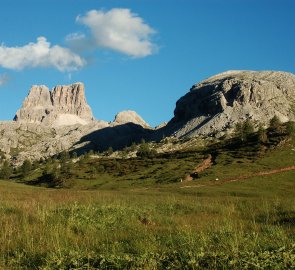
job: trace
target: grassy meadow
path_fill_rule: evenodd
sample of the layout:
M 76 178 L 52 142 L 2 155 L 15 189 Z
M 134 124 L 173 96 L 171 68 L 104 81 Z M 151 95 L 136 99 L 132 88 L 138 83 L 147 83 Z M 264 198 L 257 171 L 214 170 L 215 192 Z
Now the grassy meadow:
M 40 187 L 34 187 L 2 181 L 0 183 L 1 196 L 0 201 L 1 224 L 0 243 L 0 261 L 3 269 L 295 269 L 295 205 L 294 172 L 285 172 L 277 175 L 253 178 L 238 182 L 194 188 L 181 188 L 176 185 L 158 188 L 138 188 L 121 191 L 60 189 L 48 189 Z
M 48 188 L 48 183 L 43 181 L 47 171 L 56 169 L 56 161 L 42 164 L 34 169 L 24 178 L 16 170 L 10 180 L 0 180 L 0 269 L 162 269 L 295 269 L 295 171 L 293 170 L 258 177 L 256 173 L 295 165 L 294 140 L 288 139 L 282 144 L 262 148 L 249 142 L 237 146 L 233 143 L 220 142 L 201 149 L 197 148 L 148 158 L 117 159 L 113 158 L 85 158 L 71 165 L 69 178 L 65 180 L 63 188 Z M 213 162 L 211 167 L 200 173 L 191 182 L 179 182 L 183 177 L 191 172 L 206 156 L 212 152 Z M 246 175 L 248 177 L 232 183 L 226 180 Z

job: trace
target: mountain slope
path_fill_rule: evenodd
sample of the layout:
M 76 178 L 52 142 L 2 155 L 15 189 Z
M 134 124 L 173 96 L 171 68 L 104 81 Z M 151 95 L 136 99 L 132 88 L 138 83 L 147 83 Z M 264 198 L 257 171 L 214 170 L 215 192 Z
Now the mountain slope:
M 227 132 L 231 132 L 236 123 L 248 119 L 257 124 L 261 123 L 266 125 L 274 115 L 278 116 L 283 123 L 295 119 L 295 75 L 291 73 L 270 71 L 229 71 L 214 76 L 208 79 L 194 85 L 187 94 L 182 97 L 177 101 L 174 113 L 174 117 L 166 127 L 166 132 L 173 132 L 177 137 L 186 136 L 205 135 L 216 134 L 220 136 Z

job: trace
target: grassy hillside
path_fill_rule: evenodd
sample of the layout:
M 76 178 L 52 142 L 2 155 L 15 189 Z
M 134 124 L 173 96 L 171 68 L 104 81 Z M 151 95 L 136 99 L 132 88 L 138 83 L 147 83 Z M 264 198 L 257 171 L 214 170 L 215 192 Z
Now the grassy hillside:
M 32 169 L 24 176 L 24 170 L 15 171 L 10 180 L 0 180 L 0 269 L 84 269 L 295 269 L 295 170 L 279 171 L 283 168 L 289 168 L 295 165 L 295 142 L 292 136 L 279 135 L 269 136 L 268 140 L 262 143 L 254 135 L 245 141 L 237 139 L 220 140 L 203 146 L 181 142 L 185 147 L 174 147 L 179 150 L 144 157 L 118 158 L 92 154 L 70 160 L 64 156 L 58 161 L 50 160 L 33 165 Z M 209 167 L 203 170 L 198 169 L 209 156 L 211 163 Z M 159 152 L 161 145 L 149 145 Z M 190 174 L 192 181 L 185 181 Z M 262 176 L 261 172 L 273 172 Z
M 65 152 L 57 159 L 52 159 L 35 164 L 25 176 L 21 169 L 16 171 L 11 178 L 15 181 L 33 185 L 48 187 L 61 187 L 83 189 L 116 189 L 140 187 L 149 187 L 180 184 L 187 185 L 187 180 L 192 180 L 189 185 L 205 185 L 218 184 L 228 180 L 240 178 L 245 179 L 261 173 L 277 170 L 295 165 L 295 141 L 294 136 L 268 131 L 268 140 L 261 142 L 256 133 L 251 134 L 247 140 L 242 141 L 236 137 L 222 140 L 200 142 L 194 140 L 170 141 L 171 147 L 169 151 L 162 151 L 168 148 L 170 142 L 162 143 L 145 143 L 127 148 L 122 151 L 111 154 L 107 152 L 98 154 L 90 153 L 70 159 Z M 204 169 L 198 170 L 209 157 L 211 165 Z M 141 151 L 143 148 L 147 149 L 144 155 L 133 155 Z

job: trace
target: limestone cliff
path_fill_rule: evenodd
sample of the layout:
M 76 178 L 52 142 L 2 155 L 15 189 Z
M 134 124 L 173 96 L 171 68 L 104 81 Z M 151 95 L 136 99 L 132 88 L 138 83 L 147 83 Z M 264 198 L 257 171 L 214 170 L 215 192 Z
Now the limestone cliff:
M 208 135 L 213 134 L 223 135 L 226 132 L 230 132 L 236 123 L 243 120 L 248 119 L 255 123 L 261 123 L 266 125 L 273 116 L 277 115 L 283 122 L 295 119 L 295 74 L 285 72 L 263 71 L 229 71 L 214 76 L 193 86 L 187 94 L 182 97 L 177 101 L 173 119 L 168 123 L 168 128 L 172 129 L 177 137 L 182 136 Z
M 66 86 L 55 86 L 51 92 L 46 86 L 32 86 L 32 87 L 28 95 L 24 101 L 21 109 L 17 111 L 14 120 L 17 122 L 33 123 L 42 124 L 53 126 L 62 126 L 78 124 L 86 124 L 93 120 L 91 109 L 87 103 L 85 96 L 84 86 L 81 82 Z

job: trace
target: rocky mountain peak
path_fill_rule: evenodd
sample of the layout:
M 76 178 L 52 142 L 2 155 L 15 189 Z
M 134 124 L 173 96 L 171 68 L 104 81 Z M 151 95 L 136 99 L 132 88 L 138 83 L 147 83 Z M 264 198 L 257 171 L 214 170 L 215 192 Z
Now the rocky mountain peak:
M 61 85 L 54 87 L 51 92 L 46 86 L 42 85 L 39 86 L 35 85 L 31 88 L 28 95 L 24 101 L 21 109 L 17 111 L 14 120 L 20 122 L 36 123 L 56 126 L 60 126 L 76 124 L 86 124 L 93 119 L 91 109 L 87 103 L 85 96 L 84 84 L 80 83 L 76 83 L 69 85 Z
M 139 125 L 146 128 L 151 126 L 143 120 L 141 116 L 140 116 L 134 111 L 130 110 L 126 110 L 126 111 L 119 112 L 115 117 L 113 123 L 117 124 L 121 124 L 132 123 Z
M 24 106 L 28 107 L 43 106 L 47 106 L 51 105 L 50 94 L 49 89 L 44 85 L 39 85 L 41 86 L 35 85 L 31 87 L 31 89 L 29 94 L 24 101 Z
M 294 109 L 295 103 L 295 75 L 291 73 L 270 71 L 228 71 L 209 78 L 208 79 L 194 85 L 189 92 L 177 101 L 174 116 L 169 126 L 177 126 L 175 134 L 178 136 L 192 136 L 200 134 L 207 135 L 213 133 L 222 135 L 225 131 L 233 129 L 235 124 L 246 119 L 250 119 L 255 123 L 267 124 L 272 117 L 276 114 L 283 122 L 295 119 Z

